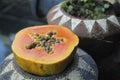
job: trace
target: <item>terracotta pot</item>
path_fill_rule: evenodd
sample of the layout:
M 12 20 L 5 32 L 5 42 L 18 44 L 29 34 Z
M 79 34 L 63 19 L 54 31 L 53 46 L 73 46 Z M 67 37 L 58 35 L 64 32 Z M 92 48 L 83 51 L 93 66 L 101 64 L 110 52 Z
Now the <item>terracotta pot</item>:
M 106 56 L 111 53 L 115 43 L 120 40 L 119 36 L 120 32 L 120 24 L 116 16 L 114 15 L 108 16 L 108 17 L 96 20 L 84 19 L 77 18 L 66 13 L 61 7 L 61 4 L 63 3 L 61 3 L 55 6 L 48 12 L 47 16 L 47 20 L 48 24 L 54 24 L 61 25 L 65 26 L 71 30 L 79 36 L 81 41 L 80 47 L 87 51 L 92 55 L 93 55 L 93 57 L 97 59 L 98 58 L 102 58 L 100 57 Z M 91 54 L 92 53 L 94 54 Z M 99 54 L 101 55 L 98 55 Z

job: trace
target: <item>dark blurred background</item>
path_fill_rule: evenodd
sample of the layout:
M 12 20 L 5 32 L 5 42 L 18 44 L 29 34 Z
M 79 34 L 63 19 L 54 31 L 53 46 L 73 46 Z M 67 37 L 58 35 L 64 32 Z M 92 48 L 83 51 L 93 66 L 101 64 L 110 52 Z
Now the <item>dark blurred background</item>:
M 16 32 L 23 28 L 28 27 L 26 26 L 41 25 L 46 24 L 45 19 L 45 17 L 44 16 L 40 18 L 39 18 L 34 15 L 33 15 L 32 11 L 33 13 L 31 6 L 32 2 L 31 4 L 31 0 L 0 0 L 0 64 L 4 58 L 9 54 L 11 53 L 11 44 L 13 39 Z

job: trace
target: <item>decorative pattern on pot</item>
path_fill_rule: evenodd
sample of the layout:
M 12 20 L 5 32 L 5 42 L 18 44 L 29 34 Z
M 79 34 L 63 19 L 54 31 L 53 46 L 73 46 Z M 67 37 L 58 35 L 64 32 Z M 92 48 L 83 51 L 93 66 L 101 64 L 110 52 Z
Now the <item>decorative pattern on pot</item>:
M 98 78 L 98 71 L 97 66 L 95 62 L 92 58 L 92 57 L 87 54 L 87 53 L 82 50 L 83 49 L 78 48 L 74 59 L 72 65 L 68 67 L 65 71 L 57 75 L 48 76 L 44 77 L 38 76 L 25 72 L 18 66 L 13 57 L 13 54 L 9 55 L 0 66 L 0 80 L 97 80 Z
M 114 15 L 112 15 L 106 18 L 96 20 L 84 19 L 80 19 L 70 15 L 67 13 L 62 9 L 61 10 L 61 6 L 62 2 L 61 4 L 57 5 L 51 9 L 47 15 L 47 20 L 48 24 L 54 24 L 63 25 L 67 27 L 77 34 L 78 36 L 88 38 L 105 38 L 103 37 L 108 36 L 115 33 L 120 32 L 120 24 L 116 16 Z

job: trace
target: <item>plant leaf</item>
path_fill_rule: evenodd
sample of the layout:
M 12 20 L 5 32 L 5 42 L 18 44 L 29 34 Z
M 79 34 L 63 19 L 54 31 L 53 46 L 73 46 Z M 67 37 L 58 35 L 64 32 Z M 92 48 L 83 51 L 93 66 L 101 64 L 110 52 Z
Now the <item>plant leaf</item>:
M 73 6 L 71 5 L 69 5 L 68 10 L 68 12 L 71 12 L 73 10 Z
M 111 6 L 108 4 L 104 4 L 104 8 L 109 8 Z

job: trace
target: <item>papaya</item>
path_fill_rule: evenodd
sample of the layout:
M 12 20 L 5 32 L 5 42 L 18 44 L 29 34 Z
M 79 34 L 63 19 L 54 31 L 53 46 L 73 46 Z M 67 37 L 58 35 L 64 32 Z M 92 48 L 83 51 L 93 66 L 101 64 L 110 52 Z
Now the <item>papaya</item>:
M 58 74 L 64 71 L 66 68 L 71 62 L 75 53 L 76 48 L 79 42 L 79 39 L 77 35 L 76 35 L 71 31 L 63 26 L 53 25 L 43 25 L 41 26 L 33 26 L 25 28 L 16 33 L 15 37 L 13 41 L 12 45 L 11 45 L 14 56 L 16 62 L 23 71 L 36 75 L 41 76 L 48 76 Z

